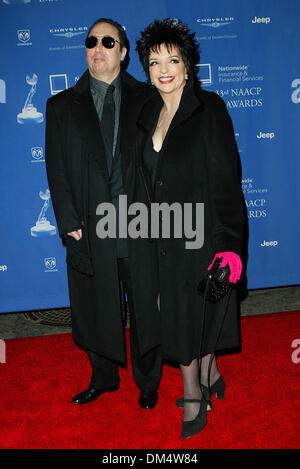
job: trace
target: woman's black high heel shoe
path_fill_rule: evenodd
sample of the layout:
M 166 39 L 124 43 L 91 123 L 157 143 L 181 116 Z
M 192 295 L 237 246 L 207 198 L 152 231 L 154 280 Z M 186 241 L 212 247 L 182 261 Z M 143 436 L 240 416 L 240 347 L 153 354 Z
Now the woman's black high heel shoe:
M 206 399 L 207 405 L 207 409 L 208 411 L 213 410 L 213 406 L 210 399 L 213 394 L 216 394 L 217 399 L 221 400 L 224 399 L 225 385 L 225 381 L 222 375 L 220 375 L 220 376 L 216 382 L 211 386 L 210 387 L 210 394 L 209 391 L 209 387 L 202 385 L 201 386 L 201 387 L 205 401 Z M 176 400 L 176 406 L 180 408 L 184 408 L 184 399 L 183 397 Z
M 217 399 L 220 400 L 224 399 L 225 387 L 225 381 L 222 375 L 220 375 L 220 376 L 216 382 L 211 386 L 210 387 L 210 394 L 209 391 L 209 387 L 202 385 L 201 386 L 204 397 L 207 401 L 210 401 L 210 397 L 214 394 L 216 394 Z
M 196 402 L 200 403 L 200 408 L 197 416 L 194 420 L 188 421 L 183 421 L 182 428 L 181 436 L 184 438 L 188 438 L 193 436 L 197 434 L 206 426 L 207 420 L 207 403 L 203 397 L 200 399 L 184 399 L 183 402 L 197 403 Z

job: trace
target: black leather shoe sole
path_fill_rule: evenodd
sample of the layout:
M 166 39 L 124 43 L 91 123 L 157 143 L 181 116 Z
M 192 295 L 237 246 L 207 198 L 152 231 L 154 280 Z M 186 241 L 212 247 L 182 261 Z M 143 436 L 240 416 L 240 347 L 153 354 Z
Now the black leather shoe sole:
M 139 401 L 139 403 L 142 409 L 146 409 L 153 410 L 156 405 L 158 401 L 158 395 L 156 391 L 141 391 Z
M 116 385 L 111 387 L 103 389 L 98 389 L 90 388 L 80 393 L 73 397 L 72 402 L 73 403 L 79 405 L 90 403 L 94 401 L 103 394 L 107 392 L 110 393 L 118 390 L 120 385 Z

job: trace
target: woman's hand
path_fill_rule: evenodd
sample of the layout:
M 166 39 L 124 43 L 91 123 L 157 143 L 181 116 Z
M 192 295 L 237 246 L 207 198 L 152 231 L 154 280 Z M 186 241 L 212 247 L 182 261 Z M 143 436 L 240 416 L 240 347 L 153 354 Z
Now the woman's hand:
M 82 231 L 80 228 L 79 230 L 73 231 L 69 233 L 66 234 L 70 236 L 72 237 L 77 241 L 79 241 L 82 237 Z
M 230 272 L 231 272 L 229 279 L 230 282 L 235 283 L 239 280 L 240 280 L 242 269 L 242 263 L 240 257 L 240 256 L 233 252 L 228 251 L 226 252 L 222 252 L 215 255 L 213 260 L 208 269 L 209 270 L 211 269 L 217 257 L 218 258 L 223 258 L 219 268 L 224 267 L 228 264 L 230 268 Z

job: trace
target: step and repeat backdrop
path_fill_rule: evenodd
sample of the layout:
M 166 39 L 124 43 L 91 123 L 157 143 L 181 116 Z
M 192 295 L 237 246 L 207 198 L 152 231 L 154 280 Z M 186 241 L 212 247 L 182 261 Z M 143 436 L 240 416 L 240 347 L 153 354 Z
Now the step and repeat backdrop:
M 224 99 L 232 119 L 242 165 L 242 185 L 248 211 L 249 239 L 247 276 L 249 289 L 300 284 L 300 252 L 298 248 L 300 236 L 300 168 L 299 164 L 300 70 L 299 56 L 300 34 L 300 0 L 116 0 L 112 2 L 100 0 L 0 0 L 0 195 L 1 217 L 0 242 L 0 312 L 6 312 L 63 307 L 69 305 L 65 259 L 65 249 L 58 234 L 45 171 L 45 110 L 47 98 L 75 84 L 86 68 L 84 40 L 89 26 L 99 17 L 114 18 L 125 27 L 131 44 L 129 72 L 144 82 L 145 78 L 135 50 L 135 42 L 141 30 L 153 19 L 169 17 L 186 22 L 195 34 L 200 47 L 199 79 L 204 89 L 216 92 Z

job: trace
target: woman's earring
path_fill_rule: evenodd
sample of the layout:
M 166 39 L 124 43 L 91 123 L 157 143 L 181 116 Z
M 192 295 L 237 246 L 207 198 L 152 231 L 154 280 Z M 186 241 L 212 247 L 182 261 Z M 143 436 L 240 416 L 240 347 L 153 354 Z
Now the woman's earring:
M 185 79 L 188 80 L 188 74 L 186 73 L 185 75 Z

